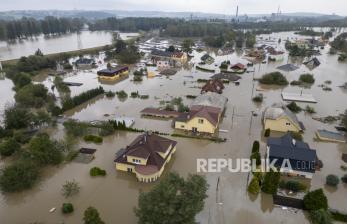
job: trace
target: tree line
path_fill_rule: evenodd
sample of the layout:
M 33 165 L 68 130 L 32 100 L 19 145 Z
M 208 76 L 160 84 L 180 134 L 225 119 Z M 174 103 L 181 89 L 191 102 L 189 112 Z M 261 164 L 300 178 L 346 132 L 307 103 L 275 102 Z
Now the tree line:
M 31 18 L 24 17 L 20 19 L 16 20 L 4 21 L 6 20 L 0 20 L 0 40 L 4 40 L 30 37 L 42 34 L 46 35 L 57 34 L 62 34 L 72 32 L 80 31 L 83 27 L 85 20 L 78 18 L 59 18 L 51 16 L 47 16 L 42 20 L 38 20 Z

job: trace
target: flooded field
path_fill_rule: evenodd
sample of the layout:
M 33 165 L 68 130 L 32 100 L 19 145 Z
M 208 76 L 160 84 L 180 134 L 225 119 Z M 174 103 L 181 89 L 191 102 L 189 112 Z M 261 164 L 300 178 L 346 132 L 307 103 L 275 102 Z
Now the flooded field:
M 105 223 L 136 223 L 136 218 L 132 209 L 137 205 L 137 198 L 140 190 L 148 191 L 154 184 L 137 183 L 135 176 L 116 171 L 113 161 L 116 151 L 130 143 L 137 135 L 136 133 L 117 132 L 114 136 L 106 137 L 102 145 L 87 144 L 81 141 L 80 146 L 97 147 L 96 159 L 89 164 L 70 163 L 46 170 L 40 183 L 31 190 L 21 193 L 0 195 L 0 223 L 28 223 L 32 222 L 53 223 L 81 223 L 84 210 L 91 205 L 97 208 Z M 180 138 L 172 138 L 178 141 L 176 154 L 165 171 L 164 175 L 171 171 L 175 171 L 184 176 L 190 173 L 196 173 L 196 158 L 249 158 L 253 141 L 261 140 L 261 154 L 265 154 L 266 147 L 261 119 L 261 114 L 266 107 L 276 103 L 282 102 L 281 91 L 296 93 L 311 93 L 319 103 L 309 105 L 315 108 L 317 117 L 342 114 L 347 108 L 346 98 L 347 92 L 338 86 L 347 82 L 347 64 L 337 62 L 337 55 L 327 55 L 330 47 L 326 46 L 321 55 L 316 57 L 322 62 L 320 66 L 311 71 L 299 61 L 295 63 L 301 68 L 285 74 L 289 82 L 297 79 L 302 73 L 313 73 L 316 81 L 311 88 L 303 88 L 296 86 L 289 86 L 282 88 L 259 85 L 253 78 L 258 78 L 268 72 L 277 71 L 277 66 L 287 63 L 287 53 L 283 61 L 264 64 L 254 64 L 254 72 L 242 74 L 239 86 L 227 83 L 223 93 L 229 99 L 224 117 L 219 129 L 229 130 L 227 133 L 220 133 L 220 137 L 228 138 L 226 143 L 213 143 L 209 141 Z M 186 99 L 185 95 L 200 95 L 200 85 L 196 80 L 209 78 L 213 73 L 198 71 L 192 65 L 180 69 L 176 75 L 169 77 L 144 78 L 142 82 L 132 82 L 133 75 L 119 83 L 100 83 L 96 74 L 97 69 L 68 74 L 64 80 L 84 83 L 79 87 L 71 87 L 71 94 L 75 95 L 100 85 L 106 90 L 118 91 L 123 90 L 130 94 L 126 101 L 113 98 L 99 97 L 66 113 L 66 117 L 87 121 L 108 119 L 122 115 L 136 118 L 134 127 L 144 129 L 172 133 L 171 120 L 165 120 L 142 118 L 139 112 L 147 106 L 159 107 L 162 100 L 169 100 L 174 97 L 182 97 L 185 104 L 190 104 L 193 100 Z M 208 196 L 205 202 L 205 208 L 197 217 L 197 221 L 203 224 L 252 223 L 310 223 L 302 211 L 284 210 L 273 205 L 271 195 L 261 194 L 256 198 L 247 194 L 248 173 L 230 173 L 225 171 L 221 173 L 205 173 L 209 185 Z M 340 153 L 347 153 L 347 145 L 343 144 L 318 142 L 314 140 L 315 130 L 325 128 L 333 131 L 336 124 L 324 124 L 312 119 L 312 115 L 301 112 L 298 117 L 305 125 L 304 141 L 317 151 L 317 155 L 323 162 L 324 166 L 321 171 L 316 172 L 311 182 L 310 189 L 323 188 L 329 200 L 330 207 L 344 209 L 346 202 L 347 187 L 341 183 L 336 191 L 325 186 L 326 175 L 333 174 L 341 176 L 345 173 L 339 168 L 343 163 Z M 81 192 L 70 199 L 65 199 L 61 193 L 61 186 L 68 180 L 74 179 L 81 184 Z M 228 59 L 233 63 L 244 62 L 242 51 L 229 55 L 216 57 L 216 64 Z M 62 203 L 67 201 L 72 202 L 76 208 L 73 214 L 65 216 L 58 211 Z M 107 171 L 107 177 L 94 178 L 89 176 L 89 168 L 97 166 Z M 293 34 L 288 32 L 261 36 L 265 39 L 271 38 L 275 40 L 293 38 Z M 137 91 L 141 94 L 147 94 L 151 97 L 146 100 L 129 98 L 132 91 Z M 258 93 L 264 94 L 264 103 L 254 104 L 251 99 Z M 319 85 L 330 79 L 332 91 L 323 91 Z M 52 132 L 51 136 L 60 137 L 64 135 L 61 125 Z M 48 88 L 51 82 L 49 76 L 41 80 Z M 8 80 L 1 80 L 0 85 L 9 86 Z M 196 57 L 191 60 L 195 63 L 202 53 L 196 53 Z M 57 211 L 49 213 L 51 207 L 56 207 Z M 308 103 L 298 103 L 303 109 Z M 284 40 L 278 47 L 284 49 Z M 252 118 L 253 111 L 259 115 Z M 218 178 L 220 184 L 217 190 Z M 258 92 L 259 87 L 264 91 Z M 111 117 L 105 117 L 106 113 Z
M 48 54 L 64 52 L 96 47 L 107 45 L 112 43 L 112 32 L 100 31 L 90 32 L 92 31 L 83 31 L 78 35 L 77 33 L 73 33 L 56 36 L 46 37 L 42 35 L 24 40 L 20 40 L 13 42 L 6 42 L 0 41 L 0 60 L 8 60 L 20 58 L 20 57 L 32 55 L 37 49 L 41 49 L 44 54 Z M 139 34 L 136 33 L 120 33 L 120 38 L 125 39 L 129 39 Z

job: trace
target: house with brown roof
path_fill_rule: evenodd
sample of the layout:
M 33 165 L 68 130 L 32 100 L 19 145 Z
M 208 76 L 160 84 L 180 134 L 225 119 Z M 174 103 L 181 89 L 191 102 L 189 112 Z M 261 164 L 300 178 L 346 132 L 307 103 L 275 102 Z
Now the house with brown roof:
M 183 113 L 174 120 L 174 125 L 175 129 L 188 131 L 195 133 L 201 133 L 214 134 L 218 128 L 223 110 L 223 109 L 215 107 L 202 105 L 192 105 L 188 113 Z
M 162 174 L 165 168 L 166 164 L 170 161 L 173 154 L 175 153 L 176 149 L 177 142 L 160 136 L 152 133 L 147 132 L 137 137 L 130 145 L 125 148 L 121 149 L 116 153 L 116 157 L 114 161 L 116 166 L 116 170 L 123 171 L 135 174 L 137 179 L 142 182 L 152 182 L 157 180 Z
M 201 92 L 202 94 L 208 92 L 213 92 L 221 94 L 223 92 L 224 86 L 223 82 L 221 80 L 217 79 L 211 79 L 213 80 L 208 80 L 206 84 L 202 87 Z

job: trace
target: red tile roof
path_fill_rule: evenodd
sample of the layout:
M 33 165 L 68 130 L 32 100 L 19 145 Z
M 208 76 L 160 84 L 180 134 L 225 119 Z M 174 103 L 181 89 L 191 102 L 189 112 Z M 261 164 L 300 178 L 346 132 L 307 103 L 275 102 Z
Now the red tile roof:
M 244 64 L 238 63 L 236 65 L 235 63 L 232 67 L 231 65 L 231 69 L 245 69 L 246 67 Z
M 176 121 L 181 121 L 185 122 L 190 120 L 196 117 L 199 117 L 207 119 L 212 125 L 216 126 L 218 123 L 219 116 L 221 112 L 221 110 L 220 108 L 208 106 L 195 105 L 190 108 L 190 112 L 186 113 L 183 114 L 176 119 Z
M 202 87 L 201 93 L 208 92 L 215 92 L 221 94 L 223 92 L 224 86 L 223 82 L 221 80 L 217 79 L 211 79 L 213 80 L 208 80 L 206 84 Z

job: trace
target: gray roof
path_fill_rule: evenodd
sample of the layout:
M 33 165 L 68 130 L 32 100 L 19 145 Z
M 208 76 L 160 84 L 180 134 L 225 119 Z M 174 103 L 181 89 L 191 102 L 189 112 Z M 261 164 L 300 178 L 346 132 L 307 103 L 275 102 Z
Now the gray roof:
M 208 106 L 215 107 L 221 109 L 221 111 L 223 111 L 225 107 L 228 100 L 226 97 L 216 93 L 212 92 L 207 92 L 203 94 L 198 96 L 194 101 L 192 104 L 192 106 L 197 105 L 204 106 Z
M 288 72 L 298 70 L 296 69 L 300 68 L 292 64 L 287 64 L 277 67 L 277 69 Z
M 275 104 L 271 107 L 269 107 L 265 109 L 264 114 L 264 120 L 266 119 L 275 120 L 283 116 L 284 116 L 288 117 L 291 121 L 303 130 L 305 129 L 303 125 L 298 119 L 296 115 L 288 109 L 285 105 L 279 104 Z
M 269 152 L 269 156 L 272 157 L 290 159 L 304 161 L 316 161 L 317 157 L 316 152 L 316 150 L 310 148 L 308 144 L 302 141 L 296 140 L 294 140 L 290 134 L 291 133 L 287 133 L 287 134 L 279 138 L 274 138 L 272 137 L 268 138 L 267 145 L 270 147 Z

